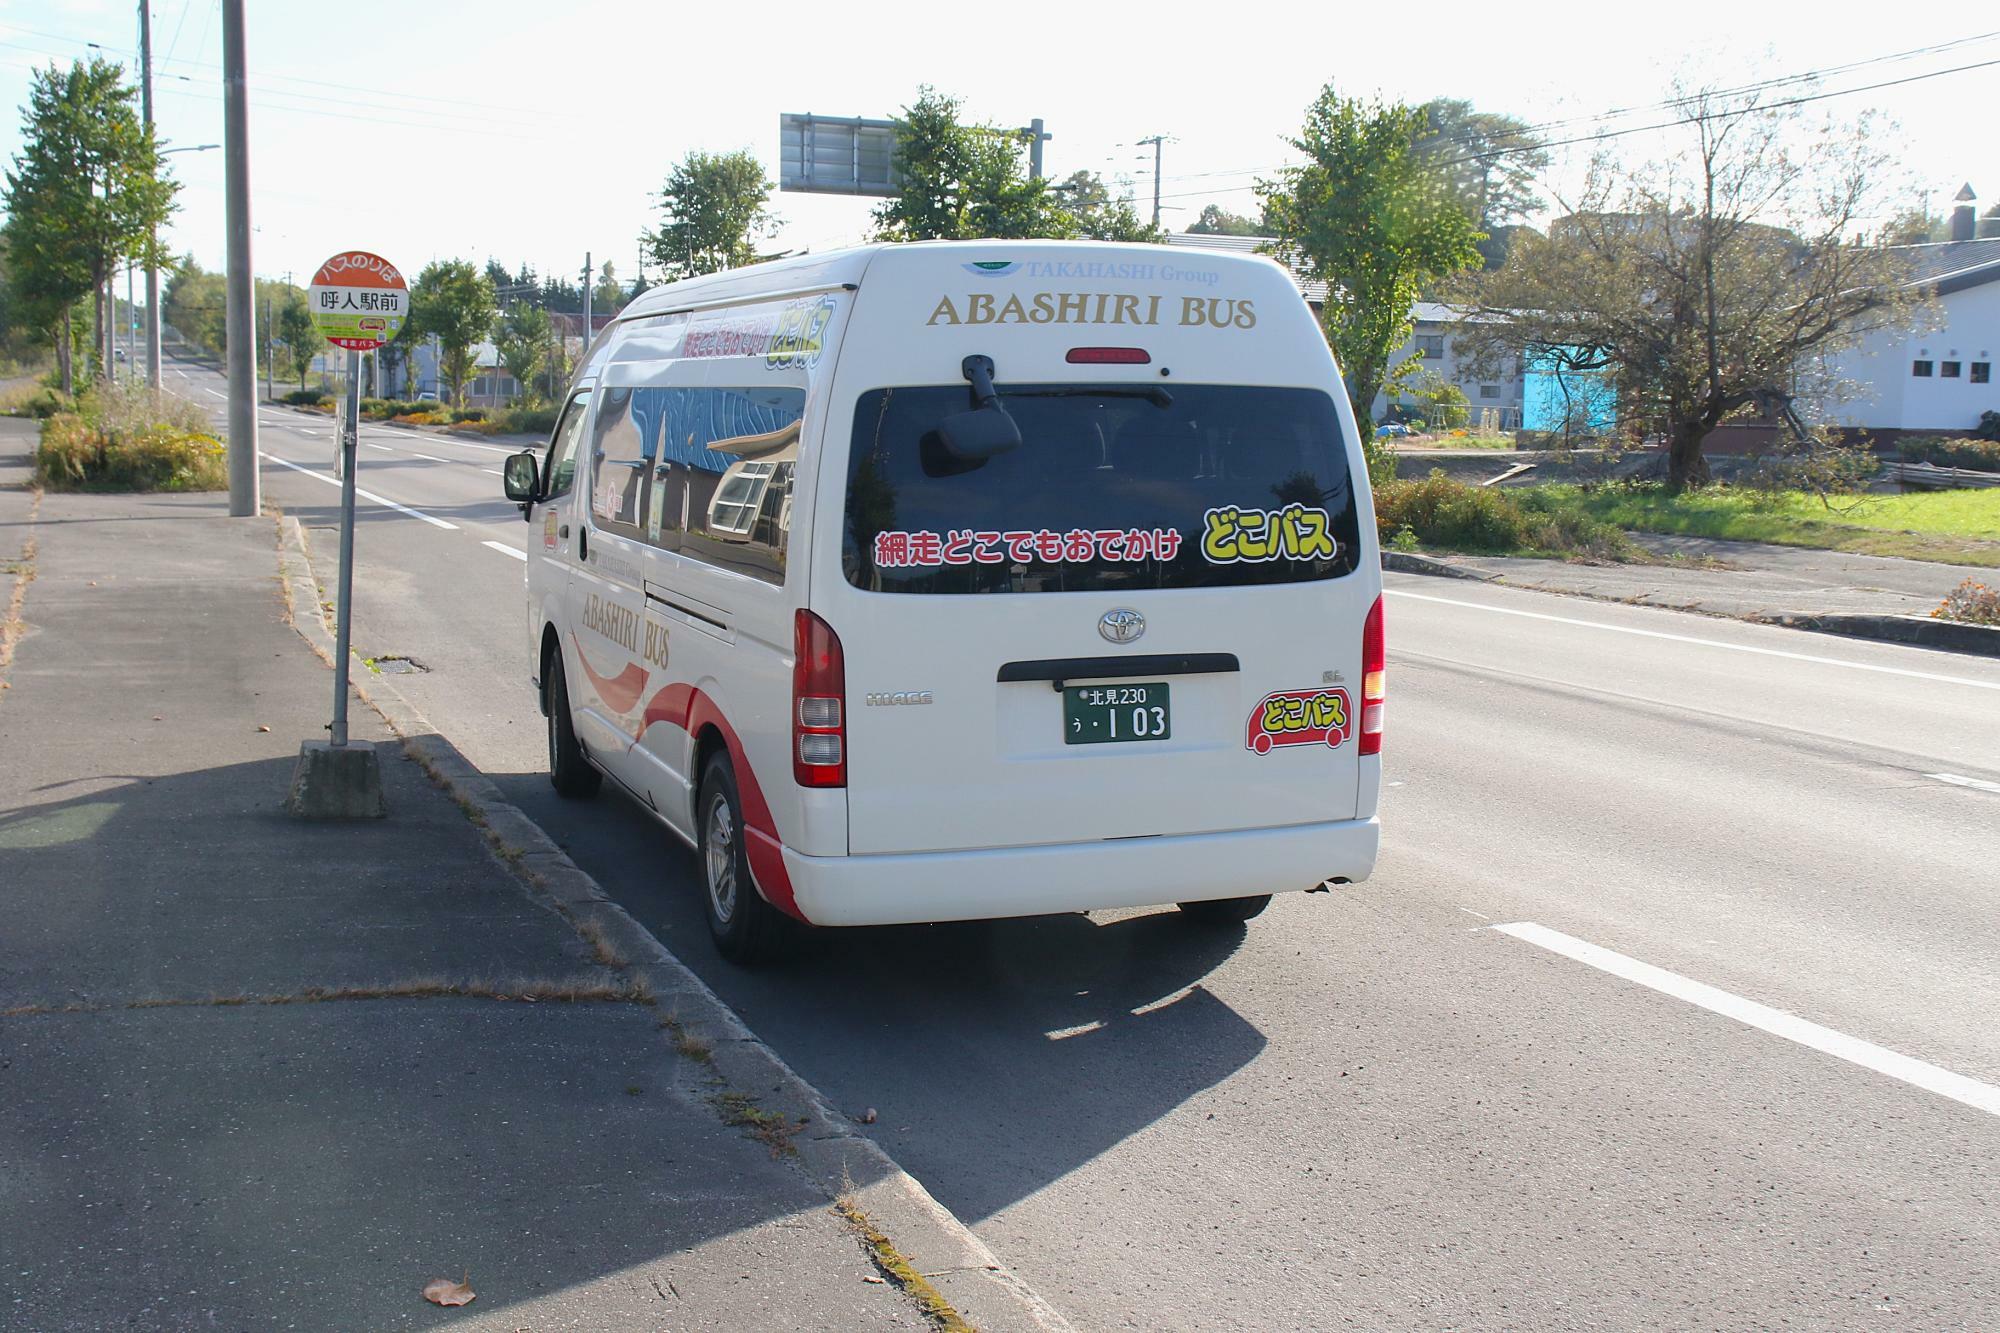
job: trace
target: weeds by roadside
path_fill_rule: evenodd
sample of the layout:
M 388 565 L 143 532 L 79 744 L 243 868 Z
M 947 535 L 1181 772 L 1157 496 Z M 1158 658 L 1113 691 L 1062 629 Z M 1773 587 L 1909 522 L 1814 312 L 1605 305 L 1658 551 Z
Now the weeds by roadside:
M 1435 470 L 1426 478 L 1378 483 L 1375 492 L 1378 526 L 1385 542 L 1395 549 L 1408 551 L 1419 545 L 1469 552 L 1553 556 L 1579 560 L 1621 561 L 1641 556 L 1622 531 L 1567 502 L 1555 487 L 1506 489 L 1466 485 Z
M 459 998 L 520 1003 L 653 1003 L 652 990 L 639 980 L 581 974 L 565 978 L 461 979 L 422 977 L 387 983 L 332 987 L 308 986 L 292 992 L 252 994 L 240 993 L 202 997 L 152 997 L 110 1004 L 22 1005 L 0 1010 L 0 1018 L 176 1008 L 223 1008 L 400 999 Z
M 214 436 L 205 410 L 188 400 L 135 385 L 96 385 L 82 393 L 72 410 L 57 411 L 43 422 L 35 458 L 37 480 L 52 490 L 121 491 L 205 491 L 225 488 L 228 480 L 225 448 Z
M 856 1234 L 884 1279 L 893 1283 L 917 1304 L 922 1313 L 940 1333 L 976 1333 L 935 1286 L 909 1262 L 860 1209 L 851 1195 L 845 1193 L 835 1200 L 834 1209 Z
M 732 1127 L 745 1129 L 751 1136 L 767 1146 L 774 1157 L 794 1156 L 797 1151 L 793 1140 L 807 1121 L 794 1121 L 788 1115 L 759 1108 L 755 1096 L 737 1091 L 724 1091 L 716 1094 L 712 1100 L 724 1123 Z
M 1930 613 L 1932 618 L 1989 626 L 2000 627 L 2000 591 L 1968 577 L 1953 590 L 1939 606 Z

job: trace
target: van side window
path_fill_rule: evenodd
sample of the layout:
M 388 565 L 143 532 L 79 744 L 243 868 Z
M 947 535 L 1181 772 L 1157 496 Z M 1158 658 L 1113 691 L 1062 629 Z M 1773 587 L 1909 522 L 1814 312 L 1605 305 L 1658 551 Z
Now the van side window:
M 633 412 L 658 439 L 652 491 L 646 505 L 644 538 L 693 560 L 777 584 L 783 584 L 805 393 L 801 388 L 748 383 L 740 385 L 634 389 Z
M 556 431 L 544 464 L 544 499 L 552 500 L 568 494 L 573 487 L 577 453 L 592 391 L 587 389 L 579 392 L 571 399 Z
M 638 391 L 627 388 L 600 388 L 593 440 L 594 459 L 591 504 L 593 517 L 598 528 L 626 536 L 641 537 L 641 508 L 647 471 L 658 439 L 657 423 L 634 411 Z

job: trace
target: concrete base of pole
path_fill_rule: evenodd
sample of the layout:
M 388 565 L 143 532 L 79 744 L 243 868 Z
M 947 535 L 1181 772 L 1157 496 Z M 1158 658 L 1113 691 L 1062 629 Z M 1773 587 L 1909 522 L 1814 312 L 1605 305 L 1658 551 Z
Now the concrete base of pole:
M 338 748 L 327 741 L 308 741 L 302 744 L 286 800 L 287 812 L 302 819 L 333 820 L 381 818 L 387 815 L 378 757 L 371 743 L 352 741 Z

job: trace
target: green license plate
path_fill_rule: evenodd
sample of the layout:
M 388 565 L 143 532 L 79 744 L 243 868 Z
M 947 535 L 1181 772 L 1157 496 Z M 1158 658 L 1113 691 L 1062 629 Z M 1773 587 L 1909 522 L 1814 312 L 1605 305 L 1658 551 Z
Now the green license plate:
M 1086 744 L 1164 740 L 1171 737 L 1169 685 L 1160 682 L 1069 687 L 1064 688 L 1064 739 L 1066 744 Z

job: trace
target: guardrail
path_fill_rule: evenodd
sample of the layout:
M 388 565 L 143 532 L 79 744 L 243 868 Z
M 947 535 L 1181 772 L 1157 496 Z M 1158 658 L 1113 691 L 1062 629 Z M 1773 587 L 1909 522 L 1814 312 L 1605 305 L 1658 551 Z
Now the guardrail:
M 2000 472 L 1938 467 L 1927 463 L 1899 462 L 1885 465 L 1884 476 L 1907 487 L 1940 489 L 2000 487 Z

